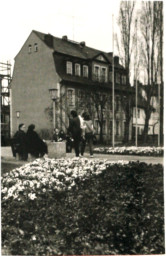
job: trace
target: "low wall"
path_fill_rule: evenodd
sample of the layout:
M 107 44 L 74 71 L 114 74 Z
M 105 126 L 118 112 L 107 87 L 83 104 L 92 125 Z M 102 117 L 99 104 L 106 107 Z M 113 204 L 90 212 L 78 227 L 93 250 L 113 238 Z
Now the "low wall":
M 47 142 L 48 150 L 48 157 L 51 158 L 61 158 L 66 156 L 66 142 L 62 141 L 64 142 L 55 142 L 47 141 L 46 144 Z

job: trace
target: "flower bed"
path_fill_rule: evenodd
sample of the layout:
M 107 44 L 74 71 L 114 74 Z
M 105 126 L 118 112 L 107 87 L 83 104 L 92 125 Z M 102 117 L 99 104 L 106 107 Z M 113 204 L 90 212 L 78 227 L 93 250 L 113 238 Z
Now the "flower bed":
M 112 154 L 129 155 L 149 156 L 163 156 L 164 152 L 164 148 L 162 147 L 137 147 L 134 146 L 130 147 L 106 147 L 94 148 L 94 153 Z
M 162 165 L 148 165 L 144 163 L 134 162 L 125 162 L 121 161 L 116 163 L 104 160 L 89 160 L 84 158 L 79 160 L 73 159 L 63 159 L 55 160 L 53 159 L 37 160 L 22 167 L 18 168 L 3 176 L 2 181 L 2 245 L 10 250 L 12 254 L 29 255 L 86 254 L 157 254 L 164 253 L 164 234 L 163 193 L 163 169 Z

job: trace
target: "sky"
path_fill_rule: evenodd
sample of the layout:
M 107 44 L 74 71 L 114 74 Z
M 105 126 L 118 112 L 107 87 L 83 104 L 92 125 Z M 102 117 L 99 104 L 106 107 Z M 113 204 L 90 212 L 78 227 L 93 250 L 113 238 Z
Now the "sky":
M 120 1 L 103 0 L 101 1 L 93 0 L 23 0 L 6 0 L 1 2 L 0 29 L 1 33 L 0 48 L 0 62 L 5 62 L 9 61 L 13 64 L 14 59 L 17 54 L 30 34 L 33 29 L 45 33 L 49 33 L 54 36 L 61 37 L 66 34 L 69 39 L 79 42 L 81 41 L 85 41 L 87 46 L 108 52 L 112 51 L 112 16 L 114 13 L 114 28 L 116 31 L 116 19 L 118 15 Z

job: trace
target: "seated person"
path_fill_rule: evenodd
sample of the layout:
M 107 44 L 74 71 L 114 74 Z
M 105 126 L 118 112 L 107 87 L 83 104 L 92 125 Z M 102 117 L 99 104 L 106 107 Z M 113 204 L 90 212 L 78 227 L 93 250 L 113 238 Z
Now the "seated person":
M 36 158 L 41 157 L 42 157 L 46 154 L 48 154 L 48 150 L 47 145 L 39 136 L 36 132 L 35 130 L 34 132 L 35 126 L 36 125 L 32 124 L 28 127 L 27 133 L 27 137 L 28 153 L 29 153 L 34 157 Z
M 66 140 L 66 136 L 63 130 L 60 130 L 59 134 L 59 138 L 63 141 Z
M 60 141 L 59 140 L 59 130 L 60 129 L 56 128 L 55 127 L 52 140 L 56 142 Z
M 57 128 L 55 130 L 54 128 L 53 141 L 58 142 L 60 142 L 66 139 L 66 136 L 63 130 L 58 131 L 60 130 Z

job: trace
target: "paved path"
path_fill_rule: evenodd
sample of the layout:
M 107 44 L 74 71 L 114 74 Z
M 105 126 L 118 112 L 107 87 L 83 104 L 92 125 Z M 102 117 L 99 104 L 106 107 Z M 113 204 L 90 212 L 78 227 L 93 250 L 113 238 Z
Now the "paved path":
M 125 160 L 132 161 L 136 161 L 145 162 L 149 164 L 163 164 L 164 166 L 164 159 L 163 157 L 159 157 L 141 156 L 123 155 L 116 155 L 100 154 L 96 153 L 95 155 L 94 153 L 94 159 L 107 159 L 111 161 Z M 27 163 L 25 161 L 17 161 L 12 155 L 11 148 L 9 147 L 2 147 L 1 150 L 1 161 L 3 162 L 17 163 L 18 165 L 18 162 L 21 164 Z M 75 156 L 74 152 L 72 153 L 68 153 L 66 154 L 66 158 L 72 158 Z M 90 158 L 88 157 L 90 157 L 88 153 L 85 153 L 84 157 Z

